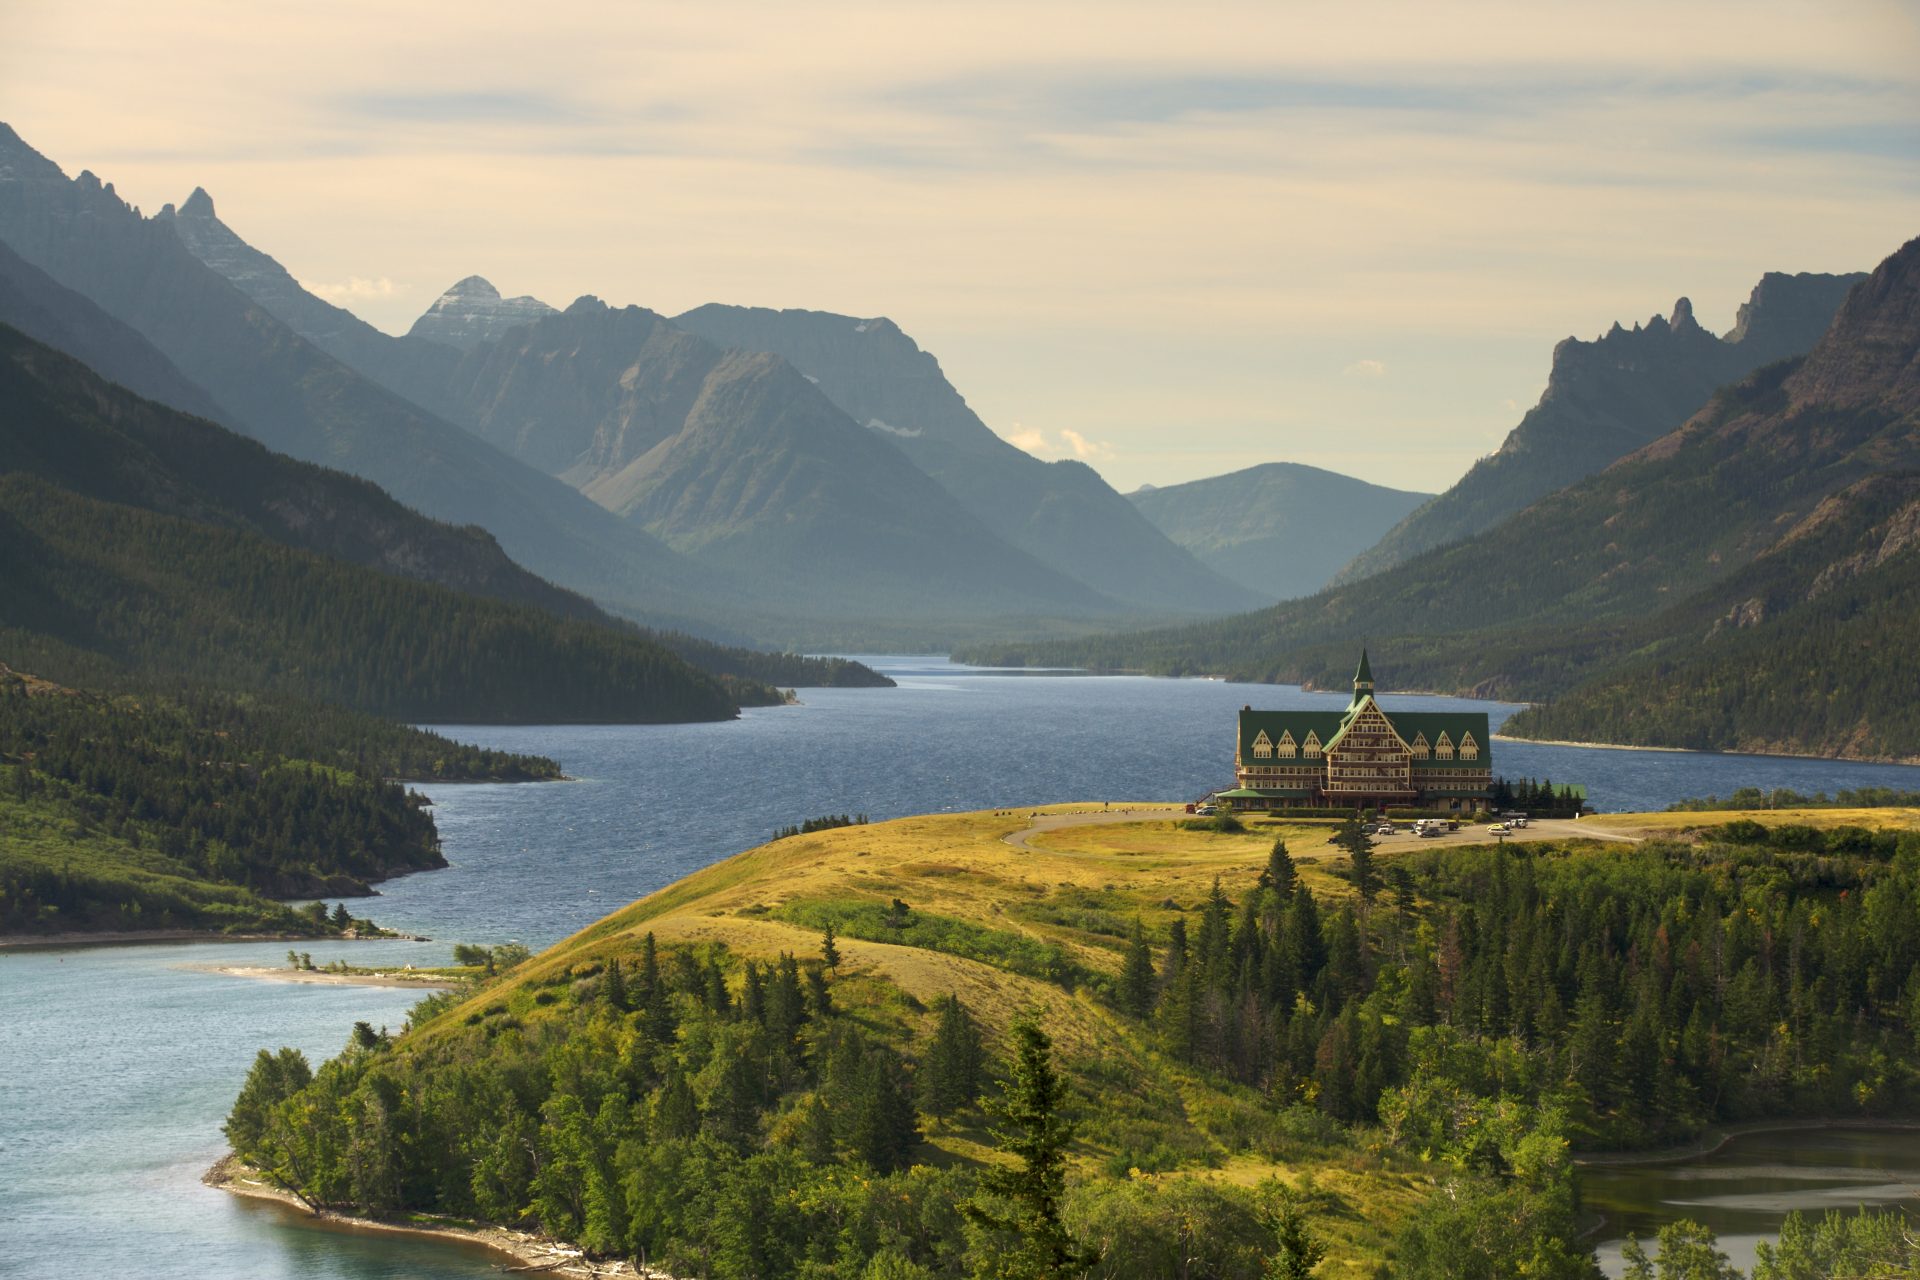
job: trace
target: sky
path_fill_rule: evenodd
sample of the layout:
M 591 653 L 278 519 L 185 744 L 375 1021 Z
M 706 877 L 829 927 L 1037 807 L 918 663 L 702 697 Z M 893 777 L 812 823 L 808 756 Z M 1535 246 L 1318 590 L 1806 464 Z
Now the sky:
M 1554 342 L 1667 313 L 1682 294 L 1718 333 L 1764 271 L 1865 271 L 1920 230 L 1920 5 L 1864 2 L 1373 3 L 863 2 L 670 4 L 581 0 L 562 6 L 394 0 L 0 0 L 0 117 L 71 174 L 90 169 L 148 212 L 206 186 L 224 221 L 322 295 L 395 333 L 467 274 L 562 306 L 583 293 L 672 314 L 709 301 L 889 316 L 932 353 L 989 426 L 1040 457 L 1082 457 L 1123 491 L 1283 460 L 1323 466 L 1400 488 L 1437 491 L 1493 449 L 1543 390 Z

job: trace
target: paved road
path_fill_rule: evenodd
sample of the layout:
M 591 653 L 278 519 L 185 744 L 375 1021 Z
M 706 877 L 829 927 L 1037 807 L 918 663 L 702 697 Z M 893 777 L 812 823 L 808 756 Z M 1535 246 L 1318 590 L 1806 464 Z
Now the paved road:
M 1032 836 L 1067 827 L 1148 821 L 1164 821 L 1187 816 L 1183 807 L 1133 807 L 1075 813 L 1040 815 L 1031 819 L 1027 827 L 1003 837 L 1004 842 L 1016 848 L 1034 850 L 1030 840 Z

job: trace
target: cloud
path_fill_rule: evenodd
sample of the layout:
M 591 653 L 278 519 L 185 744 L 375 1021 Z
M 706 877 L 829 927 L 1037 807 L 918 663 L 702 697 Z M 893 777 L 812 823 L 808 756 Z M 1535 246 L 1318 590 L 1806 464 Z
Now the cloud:
M 299 282 L 302 288 L 323 299 L 338 304 L 353 302 L 375 302 L 398 298 L 410 292 L 410 286 L 398 284 L 388 277 L 383 276 L 373 279 L 350 277 L 343 283 L 329 283 L 303 280 Z
M 1050 440 L 1045 432 L 1025 428 L 1016 422 L 1013 431 L 1005 438 L 1017 447 L 1037 457 L 1049 460 L 1058 460 L 1069 456 L 1087 462 L 1110 460 L 1116 455 L 1110 442 L 1093 440 L 1077 430 L 1065 427 L 1059 431 L 1056 439 Z
M 1386 377 L 1387 367 L 1383 361 L 1376 359 L 1362 359 L 1347 365 L 1343 371 L 1343 376 L 1376 379 Z

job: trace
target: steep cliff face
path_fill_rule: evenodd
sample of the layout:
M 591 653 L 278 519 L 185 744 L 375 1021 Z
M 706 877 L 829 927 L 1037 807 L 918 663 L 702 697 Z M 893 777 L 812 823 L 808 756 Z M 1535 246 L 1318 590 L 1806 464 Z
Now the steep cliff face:
M 1595 342 L 1568 338 L 1556 346 L 1547 390 L 1494 455 L 1481 460 L 1457 484 L 1417 510 L 1342 570 L 1335 581 L 1350 582 L 1389 568 L 1420 553 L 1487 529 L 1542 497 L 1601 470 L 1619 458 L 1677 428 L 1702 407 L 1715 390 L 1773 361 L 1806 353 L 1823 334 L 1849 288 L 1864 276 L 1769 273 L 1756 285 L 1733 330 L 1721 339 L 1697 324 L 1688 298 L 1678 300 L 1670 317 L 1655 316 L 1630 330 L 1618 324 Z

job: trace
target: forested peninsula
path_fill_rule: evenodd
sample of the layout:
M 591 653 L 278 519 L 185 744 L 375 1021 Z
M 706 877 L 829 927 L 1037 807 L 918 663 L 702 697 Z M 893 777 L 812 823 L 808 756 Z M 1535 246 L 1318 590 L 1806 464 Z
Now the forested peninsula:
M 339 905 L 332 913 L 288 908 L 273 898 L 362 898 L 381 878 L 446 866 L 425 801 L 396 780 L 518 781 L 558 778 L 554 761 L 467 746 L 434 734 L 323 704 L 184 688 L 171 693 L 96 693 L 61 686 L 0 666 L 0 937 L 21 938 L 82 933 L 175 931 L 312 936 L 369 933 L 372 926 Z
M 1330 1277 L 1597 1277 L 1570 1174 L 1572 1148 L 1650 1148 L 1750 1117 L 1890 1117 L 1920 1108 L 1920 842 L 1912 811 L 1822 809 L 1790 814 L 1696 813 L 1596 819 L 1615 838 L 1427 849 L 1381 858 L 1359 831 L 1301 819 L 1191 824 L 1172 812 L 1126 823 L 1087 817 L 1030 829 L 1025 815 L 948 815 L 791 834 L 666 887 L 473 990 L 428 999 L 397 1037 L 364 1031 L 317 1071 L 296 1050 L 263 1051 L 226 1126 L 236 1153 L 313 1206 L 373 1215 L 430 1214 L 523 1227 L 687 1276 Z

